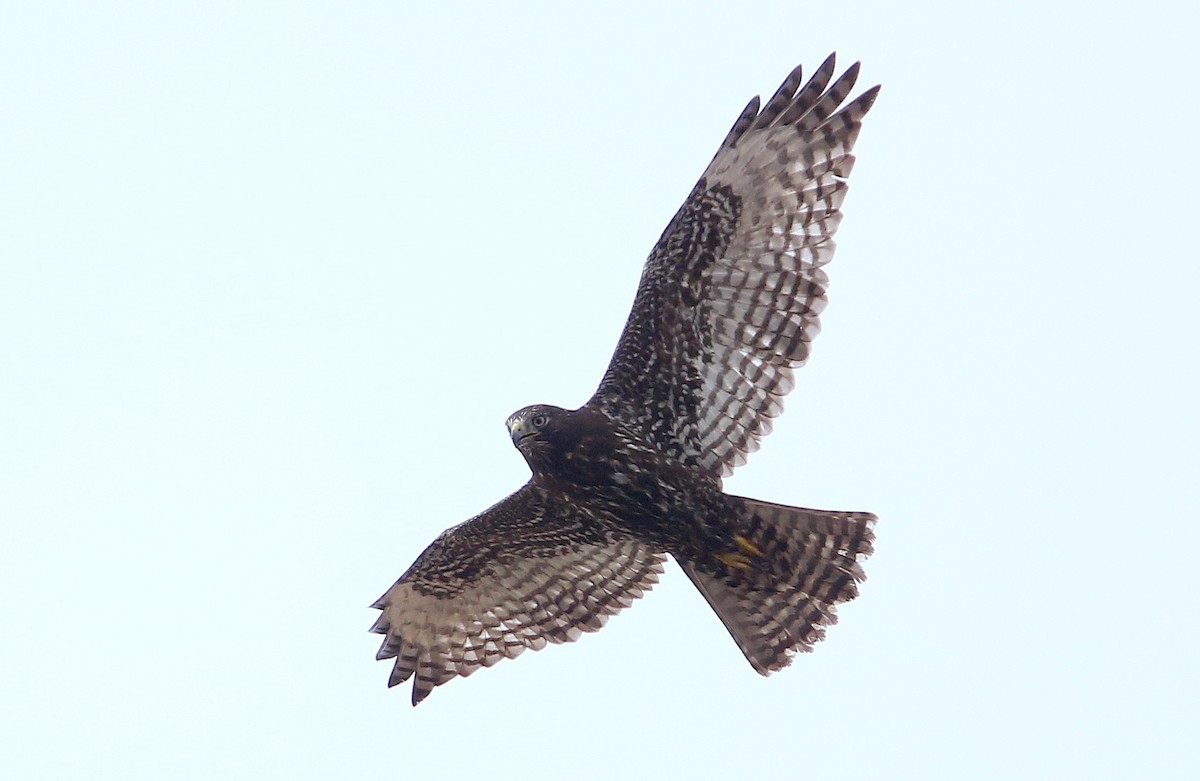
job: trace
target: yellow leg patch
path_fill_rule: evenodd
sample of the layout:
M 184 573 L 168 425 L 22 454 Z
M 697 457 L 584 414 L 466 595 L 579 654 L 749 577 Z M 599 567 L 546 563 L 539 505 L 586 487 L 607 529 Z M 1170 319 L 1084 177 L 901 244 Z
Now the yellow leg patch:
M 740 535 L 734 535 L 734 540 L 740 550 L 720 554 L 716 554 L 716 558 L 730 568 L 741 570 L 749 570 L 752 566 L 752 558 L 759 558 L 764 555 L 761 550 L 746 538 Z
M 750 559 L 745 554 L 737 552 L 719 553 L 715 557 L 727 566 L 734 569 L 743 570 L 747 570 L 751 568 Z
M 734 535 L 734 540 L 741 550 L 750 555 L 756 557 L 761 557 L 764 555 L 761 550 L 746 538 L 740 535 Z

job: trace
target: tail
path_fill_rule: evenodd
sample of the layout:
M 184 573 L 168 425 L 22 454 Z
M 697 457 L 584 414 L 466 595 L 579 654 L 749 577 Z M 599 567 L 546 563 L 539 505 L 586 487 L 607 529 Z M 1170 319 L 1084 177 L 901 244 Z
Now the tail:
M 835 605 L 857 597 L 857 583 L 866 578 L 859 562 L 872 552 L 874 514 L 858 512 L 832 512 L 779 505 L 733 496 L 743 506 L 737 530 L 762 557 L 755 567 L 728 567 L 715 558 L 706 562 L 679 562 L 684 570 L 709 603 L 755 670 L 764 675 L 789 665 L 796 651 L 811 652 L 813 644 L 824 638 L 824 627 L 836 623 Z

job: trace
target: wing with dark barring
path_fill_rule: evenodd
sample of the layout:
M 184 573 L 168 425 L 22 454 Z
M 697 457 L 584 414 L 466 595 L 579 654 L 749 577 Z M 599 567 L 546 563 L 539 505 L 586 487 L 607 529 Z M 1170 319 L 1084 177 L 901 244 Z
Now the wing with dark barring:
M 586 518 L 567 498 L 531 483 L 480 515 L 443 533 L 372 607 L 383 611 L 371 630 L 386 636 L 376 658 L 396 658 L 388 686 L 395 686 L 415 676 L 412 698 L 415 706 L 438 685 L 531 649 L 539 650 L 549 643 L 571 642 L 582 633 L 600 629 L 609 616 L 628 606 L 658 581 L 664 557 L 636 542 L 607 535 L 602 524 Z
M 754 450 L 782 409 L 782 397 L 793 388 L 793 371 L 806 361 L 826 300 L 827 277 L 822 268 L 832 258 L 848 178 L 854 161 L 851 150 L 879 87 L 873 87 L 842 107 L 860 70 L 857 62 L 831 84 L 835 61 L 832 54 L 804 86 L 797 67 L 761 111 L 756 97 L 741 114 L 705 172 L 647 259 L 629 319 L 604 377 L 589 404 L 631 424 L 665 452 L 715 475 L 727 475 Z

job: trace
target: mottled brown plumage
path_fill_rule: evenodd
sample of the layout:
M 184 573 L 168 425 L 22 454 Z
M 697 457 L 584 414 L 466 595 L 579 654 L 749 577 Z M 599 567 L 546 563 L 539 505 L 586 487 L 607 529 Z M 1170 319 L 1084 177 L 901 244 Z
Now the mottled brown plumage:
M 395 658 L 389 686 L 414 677 L 413 702 L 418 704 L 435 686 L 523 652 L 594 630 L 656 583 L 666 554 L 672 554 L 708 601 L 754 668 L 764 674 L 787 665 L 796 650 L 809 650 L 835 620 L 834 605 L 853 598 L 863 574 L 859 561 L 871 552 L 873 515 L 782 506 L 723 493 L 721 482 L 767 434 L 817 331 L 828 279 L 821 268 L 832 256 L 855 138 L 879 88 L 872 88 L 842 107 L 858 75 L 857 63 L 834 81 L 832 55 L 804 86 L 797 67 L 760 112 L 757 97 L 746 107 L 647 260 L 629 320 L 593 399 L 576 411 L 544 405 L 528 406 L 508 418 L 509 431 L 533 473 L 527 485 L 484 513 L 443 533 L 373 606 L 383 611 L 372 630 L 386 636 L 377 658 Z

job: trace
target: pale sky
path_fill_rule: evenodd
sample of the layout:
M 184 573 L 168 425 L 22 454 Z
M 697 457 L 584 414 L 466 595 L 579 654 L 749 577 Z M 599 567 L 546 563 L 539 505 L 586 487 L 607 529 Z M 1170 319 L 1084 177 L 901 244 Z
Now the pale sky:
M 1197 600 L 1200 285 L 1197 12 L 1184 2 L 791 3 L 664 3 L 636 10 L 585 13 L 559 5 L 462 4 L 459 11 L 410 10 L 393 3 L 8 3 L 0 11 L 0 777 L 15 779 L 643 778 L 650 779 L 1192 779 L 1200 777 Z M 749 97 L 770 93 L 797 62 L 811 70 L 832 50 L 884 89 L 861 133 L 822 332 L 777 427 L 726 488 L 772 502 L 878 513 L 878 544 L 861 594 L 815 651 L 767 680 L 755 674 L 688 579 L 672 565 L 658 588 L 599 632 L 449 683 L 413 710 L 408 688 L 388 690 L 368 607 L 441 530 L 482 510 L 524 483 L 528 470 L 502 427 L 508 413 L 534 401 L 576 406 L 593 392 L 626 318 L 643 259 Z

